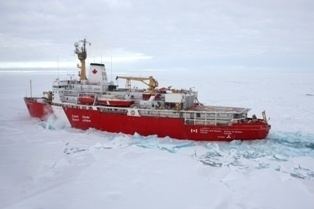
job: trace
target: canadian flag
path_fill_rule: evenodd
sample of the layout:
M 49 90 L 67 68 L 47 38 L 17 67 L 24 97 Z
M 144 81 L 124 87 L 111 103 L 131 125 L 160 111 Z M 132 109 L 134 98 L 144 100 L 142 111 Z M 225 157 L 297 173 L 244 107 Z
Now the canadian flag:
M 93 69 L 92 73 L 95 74 L 98 72 L 96 69 Z

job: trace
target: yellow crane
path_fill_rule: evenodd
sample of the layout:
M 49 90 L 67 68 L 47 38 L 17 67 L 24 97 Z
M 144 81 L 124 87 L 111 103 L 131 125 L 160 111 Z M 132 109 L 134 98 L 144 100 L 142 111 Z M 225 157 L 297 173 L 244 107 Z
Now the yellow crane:
M 151 91 L 153 91 L 157 86 L 158 88 L 158 81 L 154 78 L 152 76 L 146 77 L 139 77 L 123 76 L 118 76 L 117 75 L 116 80 L 121 79 L 125 79 L 126 81 L 126 88 L 132 89 L 131 88 L 131 81 L 139 81 L 143 83 L 148 86 L 148 90 Z

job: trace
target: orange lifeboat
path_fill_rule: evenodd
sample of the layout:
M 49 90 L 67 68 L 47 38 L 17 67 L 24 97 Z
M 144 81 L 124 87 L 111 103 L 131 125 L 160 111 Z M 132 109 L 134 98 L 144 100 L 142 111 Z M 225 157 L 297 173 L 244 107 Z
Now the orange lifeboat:
M 79 104 L 88 105 L 93 105 L 94 101 L 94 96 L 90 95 L 80 95 L 78 98 L 78 102 Z
M 100 105 L 108 106 L 119 107 L 130 107 L 133 103 L 134 105 L 134 101 L 125 99 L 109 98 L 98 98 L 97 100 L 97 104 Z

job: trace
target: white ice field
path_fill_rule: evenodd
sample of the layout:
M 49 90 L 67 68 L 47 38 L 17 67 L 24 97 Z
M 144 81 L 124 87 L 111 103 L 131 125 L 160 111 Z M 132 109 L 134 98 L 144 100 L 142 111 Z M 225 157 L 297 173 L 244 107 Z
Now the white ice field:
M 160 86 L 175 86 L 181 88 L 195 87 L 199 92 L 199 100 L 206 104 L 250 107 L 253 114 L 261 115 L 261 111 L 265 110 L 273 127 L 267 140 L 247 142 L 236 141 L 230 142 L 216 142 L 200 143 L 189 141 L 181 141 L 165 138 L 133 136 L 109 133 L 92 130 L 83 131 L 64 126 L 58 121 L 44 122 L 30 118 L 22 98 L 27 94 L 29 78 L 33 83 L 33 95 L 39 96 L 43 90 L 49 90 L 52 82 L 57 76 L 66 77 L 67 72 L 0 72 L 0 208 L 59 209 L 136 209 L 207 209 L 212 208 L 229 209 L 314 209 L 314 72 L 284 72 L 235 70 L 230 72 L 222 71 L 201 71 L 161 70 L 149 72 L 141 72 L 129 71 L 133 75 L 153 75 L 159 80 Z

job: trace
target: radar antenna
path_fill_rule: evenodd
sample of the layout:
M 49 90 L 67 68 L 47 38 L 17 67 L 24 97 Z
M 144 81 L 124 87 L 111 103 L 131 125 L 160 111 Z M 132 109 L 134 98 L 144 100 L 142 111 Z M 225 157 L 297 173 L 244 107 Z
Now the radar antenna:
M 83 80 L 87 80 L 86 73 L 86 66 L 85 61 L 87 57 L 86 44 L 90 45 L 92 44 L 85 39 L 84 39 L 77 42 L 76 41 L 74 45 L 75 47 L 75 54 L 77 54 L 79 60 L 81 64 L 81 65 L 78 64 L 77 66 L 80 70 L 79 76 L 81 81 Z

